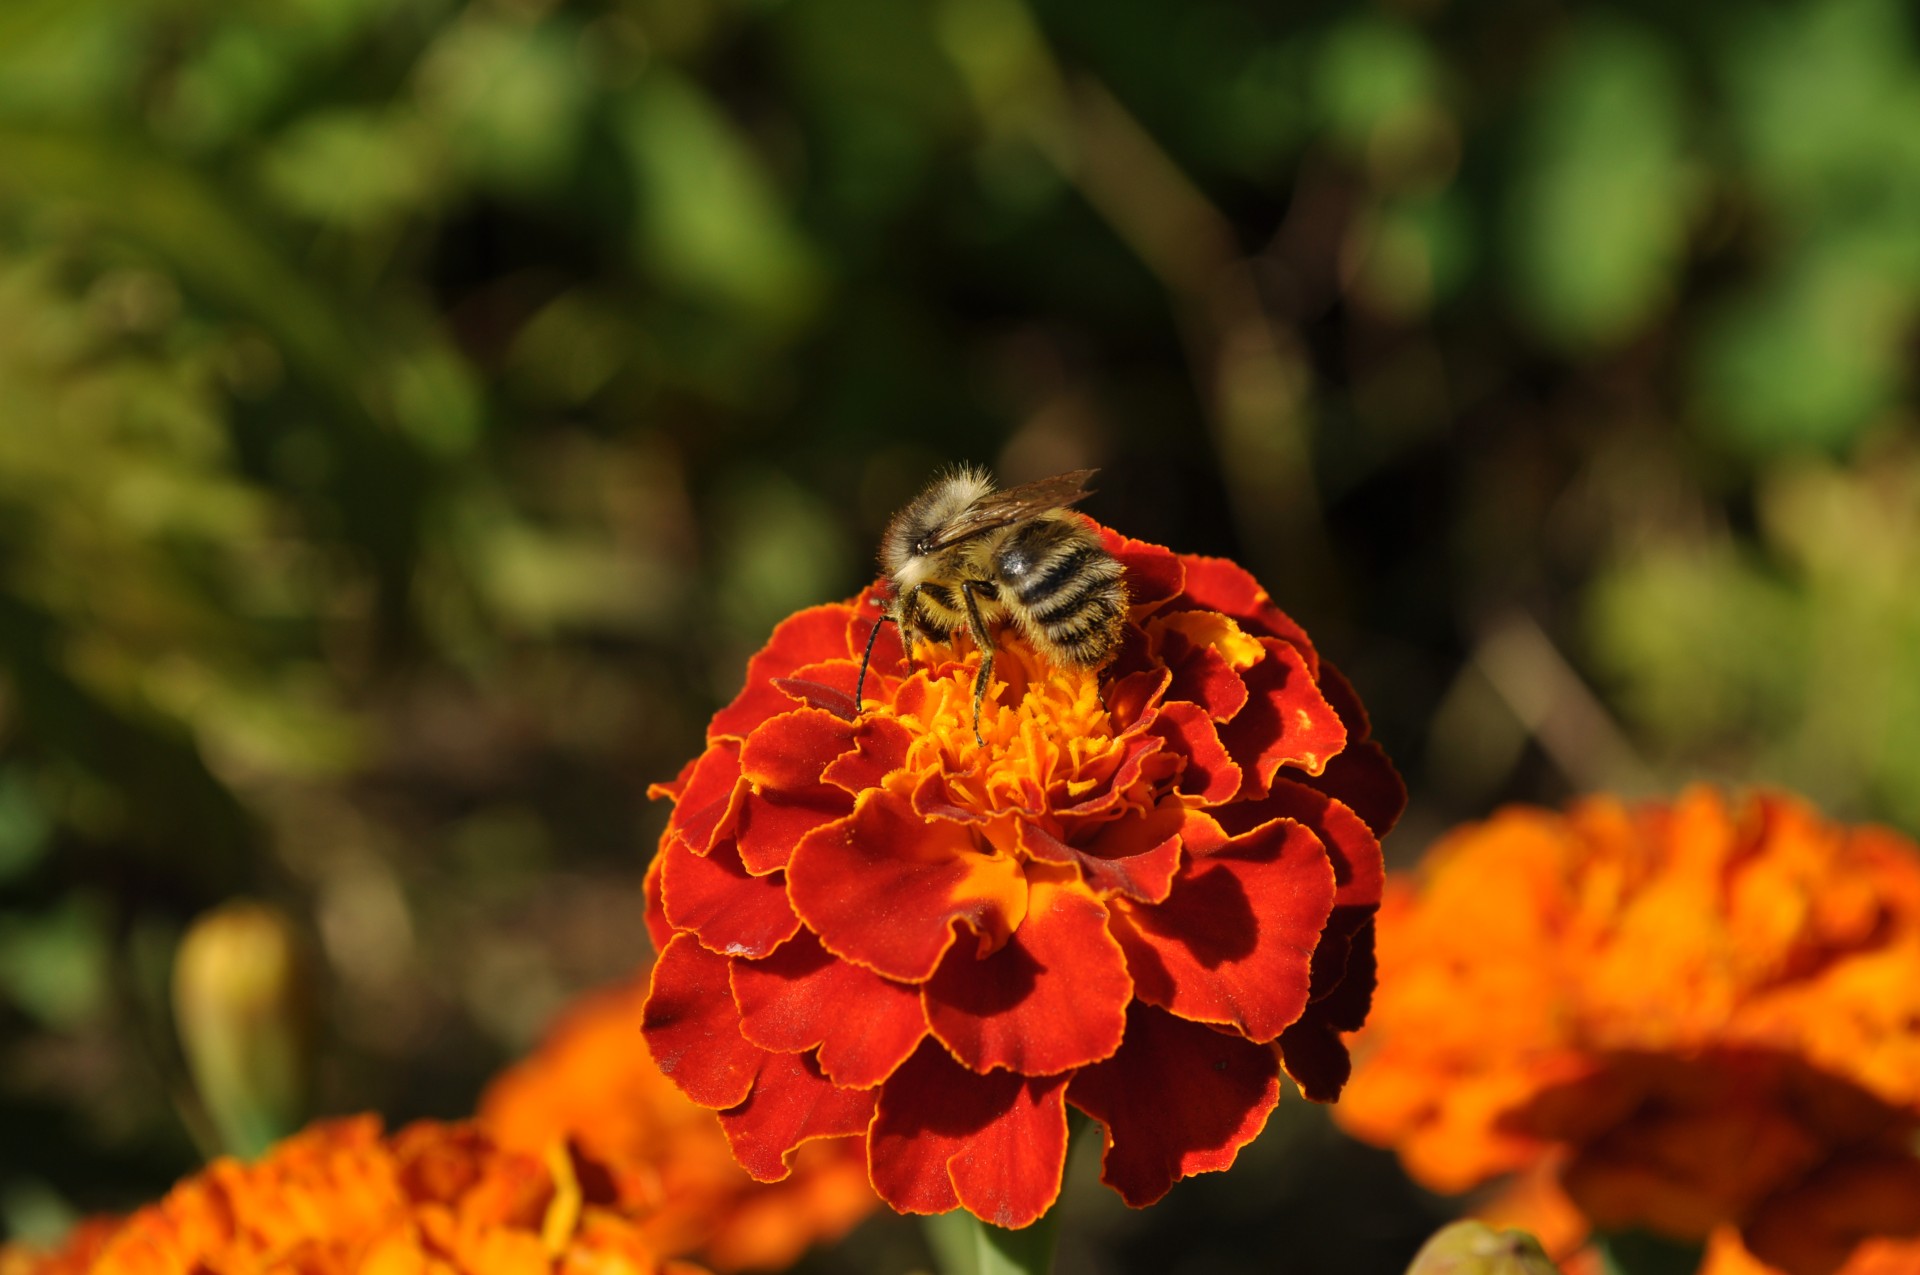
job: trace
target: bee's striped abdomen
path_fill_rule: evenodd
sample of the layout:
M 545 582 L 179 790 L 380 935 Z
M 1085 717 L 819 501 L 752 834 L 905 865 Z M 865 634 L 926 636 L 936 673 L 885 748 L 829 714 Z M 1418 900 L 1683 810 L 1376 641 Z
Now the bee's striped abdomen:
M 1001 598 L 1035 643 L 1057 662 L 1086 666 L 1103 663 L 1115 650 L 1126 610 L 1122 565 L 1075 519 L 1064 517 L 1029 523 L 1000 548 L 997 567 L 1004 582 Z

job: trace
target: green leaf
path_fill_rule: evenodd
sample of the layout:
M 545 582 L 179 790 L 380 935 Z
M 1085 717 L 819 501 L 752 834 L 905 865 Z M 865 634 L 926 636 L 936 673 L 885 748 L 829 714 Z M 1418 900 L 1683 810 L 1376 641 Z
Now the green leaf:
M 1575 348 L 1618 343 L 1632 336 L 1666 307 L 1682 257 L 1693 196 L 1683 148 L 1684 121 L 1678 72 L 1666 46 L 1637 28 L 1612 23 L 1591 26 L 1565 42 L 1564 50 L 1543 73 L 1540 97 L 1525 114 L 1528 122 L 1510 205 L 1512 287 L 1522 311 L 1552 342 Z
M 1700 1243 L 1681 1241 L 1643 1231 L 1596 1232 L 1592 1243 L 1600 1255 L 1605 1275 L 1692 1275 L 1699 1270 L 1704 1258 L 1704 1247 Z
M 1760 455 L 1803 449 L 1840 450 L 1859 436 L 1898 395 L 1907 370 L 1904 340 L 1915 309 L 1915 297 L 1870 261 L 1855 260 L 1840 252 L 1809 257 L 1797 270 L 1766 283 L 1719 310 L 1705 331 L 1695 372 L 1698 411 L 1711 429 L 1744 452 Z
M 655 68 L 616 105 L 614 123 L 637 187 L 639 210 L 631 239 L 636 256 L 661 278 L 691 294 L 723 304 L 776 329 L 784 329 L 812 311 L 824 283 L 812 249 L 798 231 L 762 161 L 697 84 L 665 68 Z

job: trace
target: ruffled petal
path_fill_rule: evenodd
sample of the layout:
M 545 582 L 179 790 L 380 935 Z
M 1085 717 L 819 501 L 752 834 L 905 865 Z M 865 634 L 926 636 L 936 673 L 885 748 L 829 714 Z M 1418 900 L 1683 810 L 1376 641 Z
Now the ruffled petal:
M 1080 884 L 1033 880 L 1025 920 L 1005 945 L 981 959 L 961 946 L 950 949 L 923 991 L 928 1026 L 962 1064 L 979 1073 L 1001 1067 L 1028 1076 L 1053 1074 L 1110 1056 L 1120 1043 L 1133 990 L 1122 949 L 1109 931 L 1107 909 Z
M 676 936 L 662 951 L 655 964 L 641 1025 L 648 1049 L 662 1073 L 671 1078 L 695 1103 L 717 1109 L 735 1107 L 746 1099 L 767 1053 L 740 1035 L 740 1016 L 730 993 L 728 959 L 705 950 L 690 933 Z
M 1258 633 L 1283 640 L 1301 652 L 1309 668 L 1317 671 L 1320 666 L 1313 647 L 1304 631 L 1290 618 L 1273 605 L 1269 596 L 1248 571 L 1229 560 L 1188 554 L 1183 560 L 1186 565 L 1183 603 L 1224 613 Z
M 873 716 L 862 720 L 855 732 L 853 749 L 835 760 L 822 774 L 822 780 L 854 795 L 871 788 L 879 787 L 886 778 L 906 766 L 912 735 L 898 720 L 890 717 Z
M 912 985 L 894 982 L 829 954 L 809 931 L 803 930 L 766 958 L 732 963 L 732 991 L 742 1014 L 741 1031 L 748 1040 L 772 1051 L 795 1052 L 818 1049 L 818 1066 L 837 1085 L 863 1089 L 879 1084 L 905 1060 L 928 1032 L 918 990 Z
M 1100 528 L 1103 545 L 1123 564 L 1130 608 L 1137 617 L 1156 610 L 1181 594 L 1186 583 L 1187 565 L 1193 558 L 1175 554 L 1163 547 L 1127 537 L 1106 528 Z
M 1321 662 L 1319 686 L 1347 729 L 1347 745 L 1327 763 L 1317 777 L 1300 772 L 1291 775 L 1337 798 L 1356 812 L 1379 837 L 1387 834 L 1405 810 L 1408 795 L 1403 781 L 1382 747 L 1370 739 L 1370 723 L 1359 698 L 1345 677 L 1331 663 Z
M 1165 904 L 1115 907 L 1115 931 L 1125 949 L 1139 998 L 1184 1018 L 1232 1027 L 1256 1042 L 1271 1042 L 1306 1009 L 1311 979 L 1311 957 L 1334 901 L 1335 879 L 1326 850 L 1305 826 L 1282 818 L 1228 840 L 1222 847 L 1193 857 L 1181 871 Z
M 964 922 L 978 937 L 983 952 L 1005 941 L 1025 916 L 1027 883 L 1013 855 L 982 852 L 968 827 L 943 820 L 925 820 L 887 790 L 875 790 L 862 799 L 853 815 L 813 831 L 796 848 L 789 868 L 788 889 L 792 905 L 829 951 L 895 979 L 918 982 L 929 977 L 954 939 L 954 922 Z
M 863 1134 L 873 1118 L 875 1091 L 837 1088 L 821 1074 L 815 1062 L 807 1055 L 778 1053 L 767 1057 L 745 1102 L 721 1113 L 720 1120 L 739 1163 L 759 1182 L 775 1182 L 785 1179 L 791 1171 L 789 1157 L 806 1140 Z
M 1159 903 L 1167 897 L 1180 862 L 1183 835 L 1192 819 L 1187 809 L 1176 800 L 1169 800 L 1148 811 L 1132 812 L 1121 818 L 1097 825 L 1092 835 L 1068 844 L 1038 823 L 1022 822 L 1018 827 L 1018 844 L 1024 853 L 1041 862 L 1075 865 L 1089 888 L 1102 898 L 1120 894 L 1140 902 Z
M 879 1106 L 868 1139 L 870 1171 L 876 1191 L 899 1212 L 918 1214 L 943 1212 L 962 1206 L 993 1225 L 1015 1229 L 1030 1225 L 1047 1211 L 1058 1196 L 1068 1140 L 1064 1101 L 1069 1076 L 1032 1078 L 1001 1071 L 979 1076 L 955 1063 L 935 1041 L 928 1040 L 880 1090 Z
M 1219 731 L 1228 750 L 1245 771 L 1244 798 L 1261 795 L 1281 765 L 1297 766 L 1309 775 L 1318 775 L 1347 742 L 1346 728 L 1313 680 L 1304 659 L 1294 647 L 1274 638 L 1261 639 L 1269 656 L 1242 672 L 1250 693 L 1247 705 Z
M 794 935 L 801 924 L 788 903 L 782 877 L 750 875 L 729 842 L 703 858 L 677 842 L 668 844 L 660 854 L 660 886 L 666 918 L 675 930 L 695 934 L 706 948 L 725 955 L 763 956 Z
M 784 867 L 799 839 L 816 826 L 851 813 L 853 797 L 842 788 L 823 782 L 824 771 L 855 746 L 856 726 L 822 709 L 809 707 L 774 716 L 758 726 L 740 749 L 740 771 L 749 788 L 740 800 L 736 836 L 742 861 L 750 872 L 765 874 Z
M 1239 1150 L 1259 1134 L 1279 1099 L 1278 1067 L 1273 1050 L 1137 1003 L 1129 1012 L 1126 1037 L 1115 1057 L 1077 1072 L 1068 1090 L 1070 1102 L 1106 1126 L 1102 1178 L 1136 1209 L 1159 1201 L 1181 1177 L 1230 1168 Z
M 749 660 L 743 689 L 729 705 L 717 712 L 708 729 L 708 740 L 743 739 L 766 719 L 794 708 L 794 699 L 773 685 L 773 679 L 782 677 L 805 665 L 849 657 L 847 630 L 854 609 L 843 604 L 830 604 L 806 609 L 787 618 L 776 627 L 767 645 Z
M 696 854 L 707 854 L 721 837 L 732 829 L 745 788 L 740 778 L 738 742 L 724 740 L 706 750 L 684 776 L 667 829 L 667 839 L 680 842 Z
M 1360 1030 L 1369 1013 L 1376 981 L 1375 922 L 1371 912 L 1344 943 L 1344 960 L 1338 983 L 1324 997 L 1311 1001 L 1300 1018 L 1282 1033 L 1278 1043 L 1284 1068 L 1308 1099 L 1318 1102 L 1336 1102 L 1351 1074 L 1353 1062 L 1343 1035 Z
M 662 950 L 674 936 L 674 929 L 666 917 L 661 892 L 661 876 L 667 843 L 663 841 L 661 849 L 649 863 L 643 878 L 643 920 L 654 951 Z
M 1229 754 L 1209 713 L 1195 704 L 1175 700 L 1164 705 L 1156 716 L 1153 729 L 1166 743 L 1166 751 L 1183 759 L 1184 767 L 1177 785 L 1179 792 L 1195 797 L 1208 807 L 1229 801 L 1243 786 L 1243 770 Z

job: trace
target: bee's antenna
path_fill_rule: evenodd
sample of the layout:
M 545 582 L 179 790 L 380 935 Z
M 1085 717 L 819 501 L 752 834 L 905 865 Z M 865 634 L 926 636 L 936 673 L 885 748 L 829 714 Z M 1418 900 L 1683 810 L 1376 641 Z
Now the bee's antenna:
M 860 710 L 864 682 L 870 662 L 872 651 L 877 640 L 878 633 L 883 624 L 893 618 L 883 612 L 875 621 L 864 650 L 854 696 L 856 721 Z

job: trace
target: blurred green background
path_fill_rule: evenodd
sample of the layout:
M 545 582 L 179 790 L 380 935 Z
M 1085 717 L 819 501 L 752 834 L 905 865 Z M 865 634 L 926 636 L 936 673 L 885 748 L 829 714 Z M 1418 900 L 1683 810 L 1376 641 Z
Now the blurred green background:
M 323 978 L 316 1107 L 456 1117 L 569 995 L 641 960 L 637 883 L 664 817 L 643 787 L 676 771 L 778 617 L 861 587 L 884 518 L 946 460 L 983 460 L 1014 482 L 1085 464 L 1103 468 L 1090 513 L 1136 536 L 1245 562 L 1358 684 L 1414 798 L 1388 853 L 1404 865 L 1450 822 L 1594 787 L 1666 793 L 1692 777 L 1790 783 L 1841 815 L 1920 829 L 1920 451 L 1912 400 L 1920 267 L 1920 50 L 1900 0 L 1577 6 L 1540 0 L 1282 6 L 1209 0 L 11 0 L 0 8 L 0 1223 L 22 1236 L 153 1198 L 218 1142 L 173 1033 L 166 981 L 185 924 L 224 898 L 268 898 L 299 920 Z M 1077 1165 L 1062 1272 L 1293 1271 L 1396 1271 L 1448 1208 L 1294 1103 L 1231 1175 L 1185 1183 L 1162 1208 L 1130 1215 Z M 919 1253 L 912 1228 L 881 1218 L 814 1270 L 896 1270 Z

